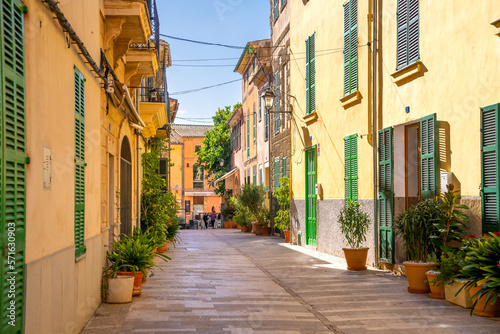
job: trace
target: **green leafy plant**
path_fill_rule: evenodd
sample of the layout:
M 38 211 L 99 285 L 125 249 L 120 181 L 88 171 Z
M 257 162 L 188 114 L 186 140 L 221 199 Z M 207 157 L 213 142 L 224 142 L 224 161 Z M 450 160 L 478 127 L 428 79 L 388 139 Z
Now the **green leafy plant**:
M 394 223 L 396 235 L 402 239 L 406 258 L 408 261 L 427 262 L 431 256 L 436 255 L 436 248 L 434 243 L 432 243 L 432 236 L 439 234 L 434 224 L 442 220 L 445 214 L 440 207 L 440 202 L 435 200 L 428 199 L 423 201 L 403 212 L 395 219 Z
M 236 206 L 234 205 L 233 201 L 229 200 L 228 200 L 223 207 L 221 211 L 221 212 L 223 216 L 226 220 L 232 220 L 237 210 Z
M 278 211 L 275 216 L 274 221 L 276 225 L 279 229 L 285 230 L 289 230 L 290 226 L 290 212 L 289 208 L 290 202 L 290 181 L 288 177 L 280 177 L 280 186 L 277 190 L 276 188 L 273 193 L 277 200 L 281 208 Z
M 266 194 L 265 187 L 262 185 L 245 184 L 242 188 L 241 194 L 238 197 L 239 203 L 242 205 L 247 207 L 255 219 L 256 218 L 261 215 L 261 212 L 265 206 L 264 205 Z
M 231 198 L 231 200 L 237 209 L 236 213 L 233 217 L 235 223 L 239 226 L 251 226 L 251 224 L 254 219 L 254 218 L 248 207 L 244 205 L 236 198 Z
M 349 200 L 345 208 L 340 212 L 339 221 L 340 227 L 343 234 L 346 240 L 348 247 L 353 248 L 360 248 L 361 244 L 366 240 L 366 234 L 368 230 L 370 221 L 367 213 L 363 212 L 360 208 L 360 203 L 356 201 Z
M 458 191 L 454 191 L 454 186 L 451 184 L 447 186 L 447 192 L 441 195 L 439 208 L 443 211 L 444 215 L 440 220 L 434 223 L 434 227 L 436 228 L 438 233 L 436 235 L 432 235 L 431 238 L 437 249 L 445 254 L 453 248 L 450 244 L 452 241 L 459 242 L 463 239 L 466 233 L 463 229 L 467 228 L 466 224 L 470 221 L 467 215 L 458 209 L 466 210 L 470 209 L 466 205 L 457 203 L 460 196 Z
M 465 251 L 460 249 L 453 248 L 446 251 L 447 252 L 442 252 L 441 257 L 437 260 L 438 264 L 439 270 L 437 270 L 439 273 L 435 279 L 430 282 L 434 283 L 439 286 L 453 283 L 455 279 L 459 279 L 463 278 L 461 271 L 465 257 Z
M 202 166 L 208 177 L 210 186 L 214 187 L 214 191 L 217 195 L 224 196 L 230 196 L 232 191 L 225 188 L 225 180 L 217 183 L 214 182 L 229 171 L 231 158 L 231 133 L 228 129 L 228 121 L 233 111 L 242 107 L 241 103 L 237 103 L 232 109 L 229 105 L 224 108 L 219 108 L 214 117 L 213 115 L 214 128 L 206 132 L 200 149 L 197 154 L 198 158 L 197 164 Z M 221 167 L 222 160 L 225 162 Z
M 466 250 L 466 254 L 461 271 L 461 274 L 467 279 L 467 283 L 462 287 L 468 290 L 472 287 L 480 286 L 480 290 L 471 297 L 472 299 L 476 298 L 471 309 L 471 315 L 480 298 L 485 296 L 486 301 L 485 306 L 489 303 L 494 304 L 497 300 L 500 290 L 500 232 L 495 233 L 490 233 L 490 237 L 487 241 L 483 238 L 478 239 L 473 235 L 466 239 L 462 248 Z
M 270 227 L 270 211 L 268 208 L 264 207 L 259 211 L 259 212 L 255 218 L 257 223 L 260 224 L 265 227 Z

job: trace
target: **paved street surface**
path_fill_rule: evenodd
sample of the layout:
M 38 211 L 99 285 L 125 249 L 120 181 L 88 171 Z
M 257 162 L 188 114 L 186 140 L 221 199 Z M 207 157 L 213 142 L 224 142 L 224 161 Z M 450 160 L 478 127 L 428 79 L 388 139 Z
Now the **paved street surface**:
M 500 318 L 491 319 L 469 315 L 469 311 L 442 300 L 434 300 L 425 295 L 410 294 L 406 291 L 406 278 L 373 270 L 358 272 L 346 271 L 342 260 L 328 262 L 297 251 L 299 247 L 280 244 L 285 240 L 275 237 L 264 237 L 233 230 L 183 230 L 181 243 L 166 253 L 173 259 L 162 266 L 164 271 L 157 270 L 155 276 L 148 278 L 142 289 L 142 295 L 134 298 L 131 304 L 120 305 L 102 304 L 82 333 L 86 334 L 105 333 L 254 333 L 422 333 L 500 333 Z

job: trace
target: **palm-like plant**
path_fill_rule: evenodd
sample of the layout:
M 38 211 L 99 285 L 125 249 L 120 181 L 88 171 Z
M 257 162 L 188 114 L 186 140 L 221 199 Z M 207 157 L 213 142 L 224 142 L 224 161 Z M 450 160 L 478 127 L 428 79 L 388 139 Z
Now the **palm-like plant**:
M 360 203 L 355 201 L 350 200 L 345 208 L 341 212 L 339 218 L 339 223 L 341 226 L 341 231 L 346 239 L 347 245 L 351 248 L 360 248 L 361 244 L 366 240 L 366 235 L 369 225 L 369 219 L 367 213 L 363 212 L 360 208 Z

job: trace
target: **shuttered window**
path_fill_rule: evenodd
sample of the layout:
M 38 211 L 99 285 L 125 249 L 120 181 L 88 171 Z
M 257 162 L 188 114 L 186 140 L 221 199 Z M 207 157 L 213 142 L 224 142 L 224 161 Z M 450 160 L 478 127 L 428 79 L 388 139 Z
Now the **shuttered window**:
M 85 253 L 85 204 L 85 80 L 82 73 L 75 67 L 74 73 L 75 97 L 75 221 L 74 225 L 75 229 L 75 256 L 78 257 Z
M 355 134 L 344 138 L 345 167 L 345 200 L 346 204 L 349 200 L 358 201 L 358 162 L 357 135 Z
M 378 205 L 380 261 L 388 263 L 394 263 L 394 251 L 393 214 L 393 197 L 394 199 L 393 189 L 393 129 L 391 127 L 379 130 L 378 140 L 379 152 L 378 156 L 379 168 L 379 192 Z
M 274 13 L 274 20 L 276 20 L 278 18 L 279 12 L 278 6 L 279 0 L 274 0 L 274 9 L 273 7 Z
M 344 5 L 344 97 L 358 90 L 358 0 L 349 0 Z
M 274 163 L 274 189 L 278 189 L 280 186 L 280 175 L 281 177 L 280 168 L 280 157 L 276 157 Z
M 403 68 L 415 62 L 420 58 L 419 53 L 419 0 L 398 0 L 397 5 L 397 69 Z
M 277 113 L 279 110 L 280 103 L 279 102 L 279 76 L 279 71 L 276 71 L 275 74 L 275 83 L 274 81 L 275 87 L 275 96 L 274 107 L 275 111 L 274 115 L 275 119 L 275 133 L 278 133 L 279 131 L 279 113 Z
M 432 114 L 421 119 L 420 126 L 421 158 L 420 156 L 421 164 L 421 199 L 434 198 L 437 194 L 437 178 L 438 170 L 437 147 L 437 137 L 436 114 Z
M 282 162 L 282 171 L 283 177 L 287 177 L 287 158 L 285 157 L 283 157 Z
M 258 118 L 260 122 L 262 118 L 262 98 L 260 95 L 258 98 L 258 115 L 259 113 Z
M 24 292 L 25 278 L 25 230 L 26 208 L 26 112 L 25 79 L 23 20 L 23 3 L 18 0 L 3 0 L 0 6 L 0 174 L 0 245 L 4 246 L 1 254 L 0 277 L 2 281 L 2 286 L 0 296 L 0 307 L 2 316 L 0 320 L 0 332 L 8 334 L 15 333 L 23 333 L 23 312 L 25 296 Z M 15 295 L 8 291 L 12 284 L 15 288 Z M 13 315 L 13 320 L 8 315 Z
M 316 99 L 315 70 L 315 33 L 307 38 L 306 43 L 306 109 L 307 115 L 316 111 Z
M 251 118 L 247 117 L 247 159 L 251 158 L 250 157 L 250 119 Z
M 255 142 L 256 138 L 256 115 L 254 111 L 253 116 L 253 139 Z
M 481 108 L 481 179 L 482 189 L 481 193 L 482 209 L 482 229 L 483 233 L 494 232 L 500 231 L 499 196 L 499 172 L 498 163 L 500 148 L 499 125 L 500 103 Z

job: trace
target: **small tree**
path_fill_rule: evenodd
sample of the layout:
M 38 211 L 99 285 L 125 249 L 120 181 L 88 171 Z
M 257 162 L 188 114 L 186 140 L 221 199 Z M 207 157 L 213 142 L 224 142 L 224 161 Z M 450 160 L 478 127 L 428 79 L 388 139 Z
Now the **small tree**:
M 341 230 L 346 240 L 348 247 L 353 248 L 360 248 L 361 244 L 366 240 L 366 234 L 368 230 L 369 225 L 369 221 L 367 213 L 363 212 L 360 208 L 360 203 L 355 201 L 349 200 L 346 207 L 340 212 L 339 221 L 340 226 L 341 224 Z
M 242 189 L 241 193 L 238 198 L 242 205 L 246 206 L 252 214 L 255 217 L 259 216 L 264 207 L 264 203 L 266 195 L 265 187 L 262 185 L 245 184 Z
M 277 200 L 281 208 L 276 214 L 274 221 L 276 225 L 279 229 L 286 230 L 290 229 L 290 212 L 289 208 L 290 200 L 290 196 L 289 177 L 280 177 L 280 186 L 277 190 L 276 188 L 273 193 Z
M 239 226 L 251 226 L 251 224 L 254 219 L 254 217 L 248 207 L 241 202 L 240 198 L 236 198 L 232 197 L 231 200 L 236 208 L 236 211 L 233 217 L 235 223 Z

